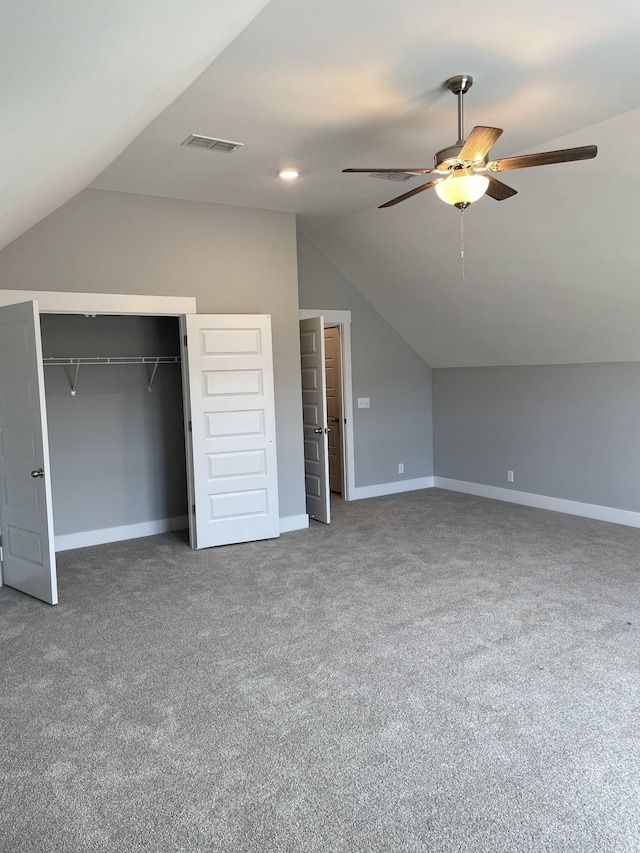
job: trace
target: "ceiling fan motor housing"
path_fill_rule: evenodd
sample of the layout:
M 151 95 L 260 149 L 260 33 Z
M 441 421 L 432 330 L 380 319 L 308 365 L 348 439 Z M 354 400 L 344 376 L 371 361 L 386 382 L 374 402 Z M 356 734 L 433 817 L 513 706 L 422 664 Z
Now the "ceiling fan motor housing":
M 461 143 L 442 149 L 435 154 L 434 159 L 435 169 L 440 172 L 445 172 L 449 171 L 455 166 L 459 164 L 459 156 L 463 146 Z

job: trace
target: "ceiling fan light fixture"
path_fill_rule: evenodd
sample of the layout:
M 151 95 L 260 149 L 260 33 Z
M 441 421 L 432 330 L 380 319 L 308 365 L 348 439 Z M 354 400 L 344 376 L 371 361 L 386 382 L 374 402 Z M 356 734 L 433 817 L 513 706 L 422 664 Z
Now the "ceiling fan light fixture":
M 487 176 L 475 173 L 464 173 L 459 175 L 453 174 L 434 185 L 439 198 L 446 203 L 464 209 L 484 195 L 489 185 L 489 180 Z

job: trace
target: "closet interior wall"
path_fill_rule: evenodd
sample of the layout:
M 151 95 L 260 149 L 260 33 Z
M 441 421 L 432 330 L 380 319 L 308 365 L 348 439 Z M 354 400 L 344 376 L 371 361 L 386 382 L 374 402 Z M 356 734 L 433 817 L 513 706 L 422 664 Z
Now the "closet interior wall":
M 41 325 L 51 471 L 55 537 L 177 518 L 187 515 L 186 471 L 181 369 L 179 362 L 158 366 L 149 392 L 153 364 L 125 364 L 81 365 L 77 376 L 75 396 L 71 394 L 75 373 L 75 366 L 46 364 L 47 358 L 66 358 L 180 356 L 179 319 L 170 317 L 41 314 Z

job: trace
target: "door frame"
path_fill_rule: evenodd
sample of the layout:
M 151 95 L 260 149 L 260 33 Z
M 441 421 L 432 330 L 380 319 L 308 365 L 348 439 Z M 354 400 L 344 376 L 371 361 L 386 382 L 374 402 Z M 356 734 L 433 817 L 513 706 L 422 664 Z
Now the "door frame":
M 182 297 L 94 293 L 53 291 L 11 290 L 1 289 L 0 294 L 0 305 L 7 305 L 25 301 L 37 301 L 40 313 L 84 314 L 89 315 L 93 314 L 178 316 L 189 313 L 197 313 L 195 297 Z
M 299 309 L 299 320 L 322 316 L 326 324 L 340 326 L 340 337 L 342 361 L 341 370 L 343 409 L 342 439 L 343 461 L 343 499 L 348 502 L 355 499 L 354 437 L 353 426 L 353 407 L 350 327 L 351 323 L 351 311 L 347 310 L 317 309 Z

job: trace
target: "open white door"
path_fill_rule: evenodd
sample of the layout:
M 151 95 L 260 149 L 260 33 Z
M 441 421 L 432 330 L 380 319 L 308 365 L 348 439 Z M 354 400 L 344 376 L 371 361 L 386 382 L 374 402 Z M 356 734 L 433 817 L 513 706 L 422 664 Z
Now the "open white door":
M 271 325 L 269 315 L 195 315 L 183 316 L 183 367 L 186 417 L 188 421 L 187 462 L 189 470 L 190 534 L 192 547 L 199 548 L 278 537 L 280 532 L 278 497 Z
M 45 400 L 39 316 L 36 301 L 0 307 L 0 529 L 3 558 L 3 580 L 5 584 L 51 604 L 58 602 Z
M 324 322 L 322 317 L 300 320 L 301 361 L 303 412 L 306 507 L 308 515 L 318 521 L 330 524 L 330 501 L 328 451 L 328 437 L 326 393 L 324 337 Z

